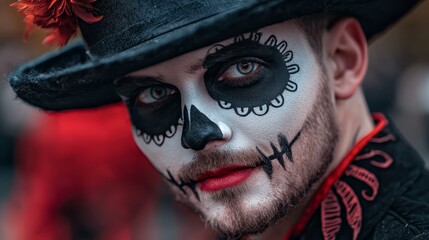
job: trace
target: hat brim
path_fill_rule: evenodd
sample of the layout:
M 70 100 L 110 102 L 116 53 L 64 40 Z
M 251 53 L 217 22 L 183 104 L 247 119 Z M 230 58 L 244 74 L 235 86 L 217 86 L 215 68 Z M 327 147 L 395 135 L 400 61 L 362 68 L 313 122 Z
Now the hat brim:
M 360 21 L 368 40 L 384 30 L 412 8 L 420 0 L 399 0 L 393 2 L 389 0 L 333 0 L 329 1 L 321 0 L 308 1 L 298 0 L 270 0 L 266 1 L 255 1 L 255 3 L 225 12 L 182 27 L 170 32 L 166 32 L 123 52 L 105 57 L 93 59 L 87 54 L 87 50 L 80 40 L 64 48 L 23 65 L 8 77 L 11 85 L 19 97 L 30 104 L 46 110 L 58 111 L 63 110 L 94 107 L 118 101 L 120 97 L 116 96 L 113 80 L 130 72 L 167 60 L 185 53 L 237 35 L 279 22 L 307 15 L 332 12 L 350 15 L 355 17 Z

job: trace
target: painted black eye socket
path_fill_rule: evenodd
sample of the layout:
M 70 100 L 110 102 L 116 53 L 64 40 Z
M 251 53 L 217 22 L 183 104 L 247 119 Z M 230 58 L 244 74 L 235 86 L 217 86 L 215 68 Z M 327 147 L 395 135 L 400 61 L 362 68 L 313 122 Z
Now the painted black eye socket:
M 117 80 L 116 85 L 116 91 L 124 100 L 130 114 L 130 117 L 137 134 L 148 144 L 152 143 L 161 146 L 167 138 L 171 138 L 176 134 L 178 125 L 182 125 L 181 97 L 180 92 L 175 86 L 163 83 L 162 81 L 152 77 L 145 77 L 127 76 Z
M 288 45 L 284 40 L 279 41 L 275 35 L 270 35 L 264 43 L 261 42 L 262 33 L 258 32 L 252 32 L 248 35 L 239 35 L 234 38 L 234 43 L 225 46 L 221 44 L 216 44 L 209 48 L 203 65 L 206 70 L 204 74 L 204 82 L 209 95 L 218 102 L 219 106 L 224 109 L 233 109 L 237 115 L 244 117 L 252 113 L 258 116 L 263 116 L 269 111 L 270 107 L 278 108 L 284 105 L 284 95 L 286 91 L 291 92 L 297 91 L 297 84 L 289 77 L 299 71 L 299 66 L 296 64 L 288 64 L 293 58 L 293 52 L 287 49 Z
M 244 108 L 251 109 L 268 104 L 282 94 L 286 87 L 290 77 L 287 67 L 280 52 L 274 47 L 265 45 L 250 41 L 245 41 L 227 46 L 219 50 L 215 53 L 207 56 L 205 63 L 206 71 L 204 75 L 204 79 L 207 90 L 211 97 L 219 102 L 223 108 Z M 250 110 L 245 112 L 250 113 Z
M 128 108 L 130 113 L 131 121 L 138 131 L 137 132 L 144 140 L 148 144 L 152 142 L 160 146 L 161 146 L 166 138 L 170 138 L 174 136 L 177 130 L 177 126 L 182 124 L 180 122 L 182 114 L 181 107 L 181 98 L 180 93 L 174 86 L 162 84 L 156 84 L 158 85 L 145 86 L 142 88 L 135 89 L 133 96 L 127 103 Z

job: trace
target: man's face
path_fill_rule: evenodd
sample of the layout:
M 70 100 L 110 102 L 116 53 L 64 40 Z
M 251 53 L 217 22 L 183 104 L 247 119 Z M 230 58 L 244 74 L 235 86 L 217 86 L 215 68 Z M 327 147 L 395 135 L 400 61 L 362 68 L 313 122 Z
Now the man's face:
M 118 92 L 129 107 L 135 141 L 159 172 L 165 177 L 180 200 L 190 205 L 203 215 L 207 222 L 219 231 L 232 236 L 263 231 L 273 221 L 290 212 L 325 171 L 331 159 L 337 132 L 334 116 L 332 93 L 322 68 L 303 34 L 293 22 L 289 21 L 260 29 L 186 54 L 131 74 L 118 82 Z

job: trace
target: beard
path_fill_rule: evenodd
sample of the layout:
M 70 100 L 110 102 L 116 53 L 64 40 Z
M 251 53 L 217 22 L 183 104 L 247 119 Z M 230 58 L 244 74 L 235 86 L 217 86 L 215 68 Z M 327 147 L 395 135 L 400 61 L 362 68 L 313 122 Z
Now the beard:
M 223 214 L 212 214 L 210 207 L 203 207 L 200 202 L 191 202 L 188 197 L 177 191 L 178 200 L 190 206 L 200 213 L 207 223 L 226 237 L 234 239 L 245 235 L 262 233 L 277 220 L 288 215 L 315 186 L 315 183 L 319 182 L 333 159 L 334 150 L 338 137 L 338 129 L 335 119 L 334 104 L 330 96 L 328 82 L 325 76 L 311 111 L 306 119 L 300 132 L 298 142 L 293 146 L 294 158 L 286 168 L 282 168 L 280 164 L 274 165 L 273 174 L 268 178 L 270 182 L 270 192 L 263 197 L 262 203 L 255 206 L 246 206 L 243 202 L 246 197 L 254 186 L 253 184 L 243 184 L 209 193 L 211 201 L 222 205 L 224 210 Z M 196 179 L 197 176 L 209 170 L 216 169 L 226 165 L 237 165 L 251 167 L 260 167 L 264 164 L 259 153 L 255 150 L 247 150 L 245 151 L 224 151 L 202 152 L 197 153 L 192 162 L 180 169 L 179 179 L 188 180 Z

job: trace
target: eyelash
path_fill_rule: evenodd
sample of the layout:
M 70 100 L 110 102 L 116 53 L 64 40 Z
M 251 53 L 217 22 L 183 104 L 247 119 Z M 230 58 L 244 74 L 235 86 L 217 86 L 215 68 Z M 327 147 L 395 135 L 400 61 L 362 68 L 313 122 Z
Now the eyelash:
M 240 58 L 228 62 L 228 64 L 222 67 L 218 74 L 216 78 L 218 83 L 224 82 L 228 82 L 228 85 L 230 85 L 234 87 L 241 87 L 249 85 L 255 78 L 255 76 L 259 75 L 262 70 L 262 69 L 266 67 L 266 62 L 262 61 L 261 59 L 255 58 Z M 249 63 L 258 64 L 259 66 L 253 70 L 250 74 L 243 77 L 231 79 L 226 78 L 221 80 L 219 80 L 220 77 L 231 67 L 232 67 L 237 64 L 241 64 L 242 63 Z
M 127 104 L 131 104 L 133 107 L 137 107 L 145 109 L 147 111 L 153 111 L 157 110 L 163 105 L 165 101 L 168 101 L 168 98 L 148 104 L 143 104 L 139 105 L 137 101 L 138 101 L 139 95 L 144 91 L 155 86 L 146 86 L 148 87 L 139 88 L 135 90 L 130 99 L 126 101 Z M 178 90 L 174 89 L 175 93 L 177 93 L 177 91 Z M 165 86 L 168 88 L 171 88 L 169 87 Z

